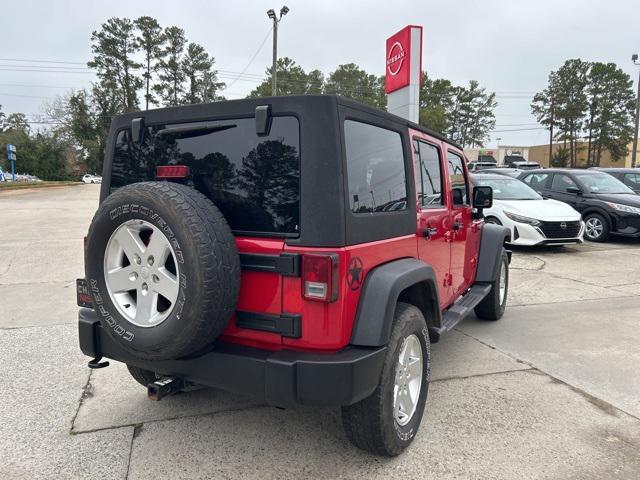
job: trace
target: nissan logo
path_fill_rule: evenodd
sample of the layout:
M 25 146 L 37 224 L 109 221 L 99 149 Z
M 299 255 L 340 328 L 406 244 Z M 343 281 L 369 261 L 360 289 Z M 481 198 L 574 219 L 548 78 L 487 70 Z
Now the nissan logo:
M 566 222 L 562 222 L 560 223 L 560 227 L 562 230 L 566 230 L 567 228 L 567 224 Z
M 400 42 L 396 41 L 389 50 L 387 62 L 387 68 L 389 73 L 393 76 L 397 75 L 400 71 L 402 67 L 405 55 L 405 51 L 402 46 Z

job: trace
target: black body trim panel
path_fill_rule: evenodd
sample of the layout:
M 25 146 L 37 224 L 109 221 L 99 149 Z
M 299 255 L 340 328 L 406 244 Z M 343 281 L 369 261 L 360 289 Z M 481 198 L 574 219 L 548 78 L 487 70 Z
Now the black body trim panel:
M 493 224 L 484 224 L 482 228 L 482 235 L 480 241 L 479 257 L 476 278 L 476 283 L 489 283 L 494 281 L 497 276 L 501 259 L 503 245 L 510 240 L 510 233 L 508 228 L 501 225 Z
M 282 253 L 279 255 L 264 254 L 246 253 L 240 253 L 241 268 L 244 270 L 259 271 L 277 273 L 283 276 L 300 277 L 300 255 L 296 253 Z
M 386 345 L 390 336 L 396 304 L 402 291 L 415 285 L 420 285 L 422 289 L 420 295 L 424 302 L 425 316 L 429 326 L 439 328 L 441 324 L 441 316 L 435 272 L 431 266 L 415 258 L 406 258 L 387 263 L 375 268 L 367 275 L 360 298 L 356 315 L 355 323 L 351 338 L 351 344 L 360 346 L 375 347 Z
M 164 375 L 176 377 L 195 383 L 254 397 L 271 405 L 281 407 L 290 407 L 301 404 L 329 406 L 350 405 L 371 395 L 378 384 L 387 347 L 371 349 L 350 346 L 336 353 L 317 353 L 283 350 L 276 352 L 221 342 L 217 342 L 211 351 L 199 357 L 179 360 L 150 361 L 142 360 L 129 354 L 107 335 L 101 335 L 102 327 L 94 311 L 87 309 L 79 309 L 79 334 L 80 348 L 84 354 L 93 358 L 102 356 Z
M 269 314 L 240 311 L 236 311 L 236 325 L 241 328 L 256 330 L 279 334 L 285 337 L 296 338 L 300 338 L 302 334 L 302 319 L 301 315 L 284 313 L 280 314 Z

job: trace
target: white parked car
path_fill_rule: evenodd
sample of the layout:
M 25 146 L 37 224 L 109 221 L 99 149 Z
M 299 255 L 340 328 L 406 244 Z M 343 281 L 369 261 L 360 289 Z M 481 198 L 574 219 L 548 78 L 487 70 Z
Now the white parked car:
M 548 244 L 558 245 L 582 243 L 585 227 L 580 214 L 568 204 L 553 199 L 545 199 L 530 187 L 519 180 L 504 175 L 488 174 L 477 174 L 472 177 L 473 185 L 490 186 L 493 190 L 493 207 L 484 210 L 485 222 L 500 224 L 509 228 L 511 232 L 511 244 L 527 246 Z
M 101 184 L 102 177 L 96 175 L 86 174 L 82 177 L 82 181 L 86 184 Z

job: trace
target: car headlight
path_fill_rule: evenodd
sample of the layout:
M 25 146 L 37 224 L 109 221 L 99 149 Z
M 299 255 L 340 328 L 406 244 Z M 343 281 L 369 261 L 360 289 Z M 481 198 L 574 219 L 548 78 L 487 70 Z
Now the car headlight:
M 616 210 L 624 212 L 633 214 L 640 215 L 640 208 L 616 203 L 609 202 L 605 202 L 607 205 Z
M 540 221 L 536 219 L 523 216 L 508 212 L 505 211 L 504 213 L 507 217 L 515 222 L 520 223 L 536 226 L 540 224 L 541 223 Z

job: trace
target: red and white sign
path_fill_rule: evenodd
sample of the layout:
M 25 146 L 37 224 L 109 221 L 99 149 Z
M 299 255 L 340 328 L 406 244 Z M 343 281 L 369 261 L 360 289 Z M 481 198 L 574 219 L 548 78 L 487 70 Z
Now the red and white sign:
M 411 83 L 412 61 L 411 49 L 412 45 L 412 30 L 419 29 L 420 37 L 420 46 L 422 42 L 422 27 L 409 25 L 390 37 L 386 41 L 386 79 L 385 92 L 388 94 L 407 86 Z M 418 72 L 422 72 L 421 59 L 419 61 Z

